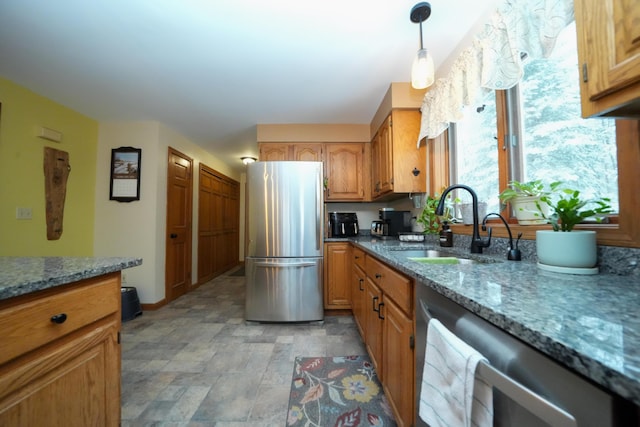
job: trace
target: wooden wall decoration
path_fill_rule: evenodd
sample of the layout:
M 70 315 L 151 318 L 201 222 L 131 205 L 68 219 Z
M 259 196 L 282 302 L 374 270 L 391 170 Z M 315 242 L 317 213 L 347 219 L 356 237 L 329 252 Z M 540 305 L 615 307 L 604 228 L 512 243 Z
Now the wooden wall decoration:
M 63 217 L 66 194 L 66 186 L 71 167 L 69 163 L 69 153 L 49 147 L 44 147 L 44 163 L 45 185 L 46 214 L 47 236 L 47 240 L 57 240 L 61 237 L 63 229 Z

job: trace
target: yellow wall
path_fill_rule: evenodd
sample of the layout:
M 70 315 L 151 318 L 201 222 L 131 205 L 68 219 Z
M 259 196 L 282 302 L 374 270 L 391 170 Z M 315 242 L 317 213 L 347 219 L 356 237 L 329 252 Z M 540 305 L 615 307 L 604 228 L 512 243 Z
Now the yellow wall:
M 98 125 L 96 121 L 30 91 L 5 79 L 0 77 L 0 256 L 93 256 L 95 178 Z M 68 152 L 71 171 L 68 178 L 62 235 L 60 239 L 49 241 L 46 236 L 43 154 L 45 145 Z M 58 143 L 39 138 L 37 133 L 42 126 L 61 132 L 63 136 L 62 142 Z M 17 220 L 16 207 L 32 208 L 32 220 Z

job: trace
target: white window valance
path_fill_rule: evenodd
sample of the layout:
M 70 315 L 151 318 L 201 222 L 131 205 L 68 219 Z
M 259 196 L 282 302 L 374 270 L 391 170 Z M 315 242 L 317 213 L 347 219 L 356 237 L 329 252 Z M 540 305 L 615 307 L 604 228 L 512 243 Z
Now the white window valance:
M 508 89 L 516 85 L 523 76 L 523 58 L 535 58 L 548 57 L 553 49 L 558 34 L 570 23 L 574 20 L 573 0 L 505 0 L 492 15 L 479 34 L 474 37 L 472 44 L 460 53 L 453 63 L 447 77 L 438 79 L 425 95 L 421 108 L 422 114 L 421 126 L 418 143 L 425 138 L 435 138 L 448 128 L 450 122 L 455 122 L 461 119 L 463 106 L 470 106 L 482 91 Z

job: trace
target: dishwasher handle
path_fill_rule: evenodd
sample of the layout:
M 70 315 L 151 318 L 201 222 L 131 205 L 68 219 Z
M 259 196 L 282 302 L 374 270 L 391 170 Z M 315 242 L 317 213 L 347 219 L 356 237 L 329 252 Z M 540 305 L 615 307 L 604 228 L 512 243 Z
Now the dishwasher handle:
M 484 361 L 480 361 L 476 369 L 476 375 L 481 377 L 500 391 L 505 395 L 550 425 L 556 427 L 577 427 L 577 421 L 572 415 L 503 373 Z M 427 323 L 434 318 L 431 314 L 428 307 L 423 300 L 419 300 L 420 311 Z

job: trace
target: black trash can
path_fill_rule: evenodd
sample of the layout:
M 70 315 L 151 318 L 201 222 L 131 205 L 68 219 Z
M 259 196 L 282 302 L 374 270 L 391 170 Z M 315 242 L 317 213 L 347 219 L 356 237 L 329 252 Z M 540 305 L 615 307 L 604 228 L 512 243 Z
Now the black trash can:
M 121 312 L 121 319 L 123 322 L 131 320 L 138 316 L 142 314 L 142 311 L 136 288 L 134 287 L 121 287 L 121 303 L 122 307 Z

